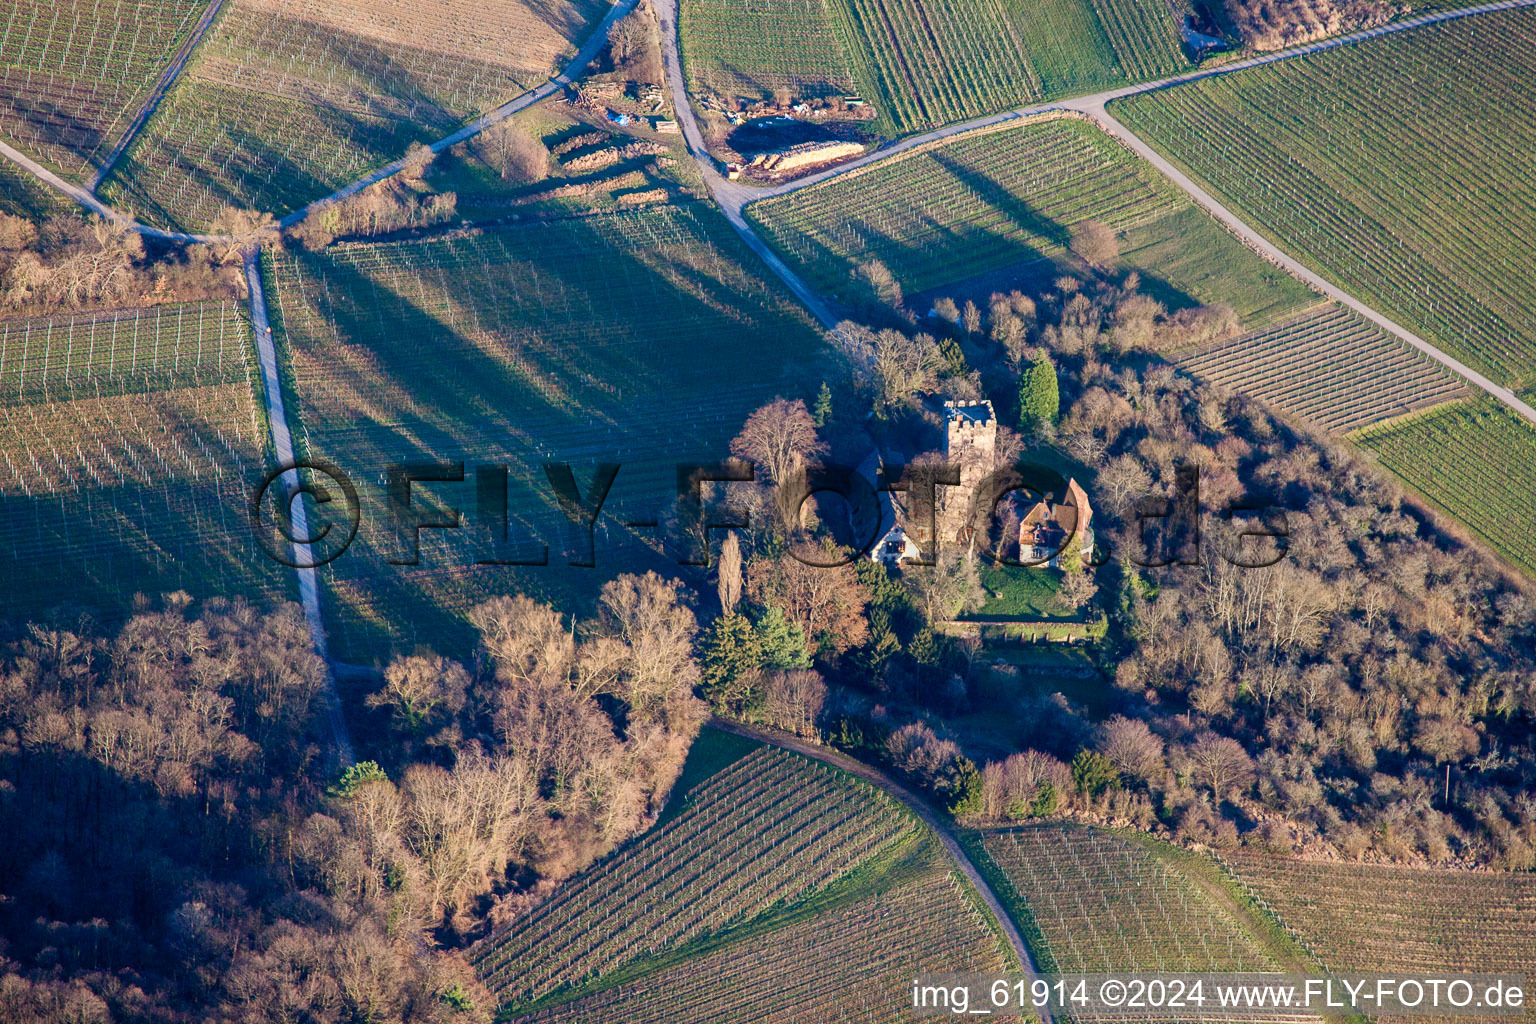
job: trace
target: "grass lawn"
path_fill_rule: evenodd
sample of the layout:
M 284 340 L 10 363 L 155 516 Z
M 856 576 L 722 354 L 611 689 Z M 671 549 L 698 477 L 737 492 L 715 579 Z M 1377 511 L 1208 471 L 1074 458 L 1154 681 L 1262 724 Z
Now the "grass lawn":
M 657 828 L 676 815 L 683 807 L 690 791 L 762 746 L 758 741 L 706 725 L 699 733 L 689 750 L 681 772 L 673 785 L 667 804 L 657 822 Z
M 1061 574 L 1055 570 L 1046 568 L 1020 568 L 1008 566 L 989 565 L 981 569 L 982 584 L 989 595 L 987 603 L 977 612 L 962 616 L 963 621 L 990 621 L 1013 620 L 1040 621 L 1083 621 L 1080 614 L 1063 612 L 1054 600 L 1061 587 Z

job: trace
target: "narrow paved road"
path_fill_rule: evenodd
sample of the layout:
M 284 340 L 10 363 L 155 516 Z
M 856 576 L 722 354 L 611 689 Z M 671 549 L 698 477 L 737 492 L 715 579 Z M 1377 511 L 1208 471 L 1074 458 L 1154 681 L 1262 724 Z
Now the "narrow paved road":
M 1155 167 L 1249 245 L 1322 294 L 1341 303 L 1454 372 L 1531 423 L 1536 425 L 1536 409 L 1515 394 L 1305 267 L 1260 234 L 1107 112 L 1105 105 L 1112 100 L 1288 60 L 1432 24 L 1498 11 L 1536 6 L 1536 0 L 1500 0 L 1494 3 L 1425 15 L 1206 70 L 1193 71 L 1157 81 L 1115 89 L 1073 99 L 1043 103 L 948 126 L 910 138 L 834 168 L 771 188 L 748 188 L 720 180 L 722 187 L 711 186 L 716 198 L 734 225 L 756 238 L 742 210 L 755 200 L 784 195 L 826 181 L 922 146 L 979 129 L 1046 113 L 1063 111 L 1084 114 Z M 794 289 L 805 285 L 775 257 L 769 264 Z M 713 174 L 713 162 L 704 153 L 700 136 L 695 155 Z M 675 62 L 672 52 L 668 53 L 669 74 Z M 681 74 L 673 92 L 680 91 Z
M 756 233 L 743 215 L 743 207 L 758 195 L 756 191 L 729 181 L 720 174 L 712 157 L 708 155 L 687 91 L 680 60 L 677 24 L 678 0 L 656 0 L 666 73 L 675 111 L 686 143 L 698 166 L 706 184 L 727 219 L 748 247 L 764 261 L 812 314 L 827 328 L 834 327 L 838 319 L 826 301 L 787 266 L 777 254 Z
M 219 236 L 194 235 L 157 229 L 142 224 L 103 204 L 88 190 L 65 180 L 39 163 L 0 140 L 0 153 L 44 183 L 64 194 L 91 212 L 103 218 L 123 225 L 145 236 L 185 244 L 194 242 L 224 240 Z
M 984 876 L 979 872 L 955 837 L 952 823 L 936 813 L 919 797 L 875 768 L 833 749 L 781 733 L 764 730 L 715 717 L 710 724 L 723 731 L 773 745 L 834 766 L 867 782 L 900 801 L 934 831 L 957 868 L 963 873 L 979 894 L 996 920 L 1023 967 L 1027 979 L 1032 982 L 1040 973 L 1029 948 Z M 1051 1010 L 1036 1010 L 1042 1024 L 1054 1024 Z
M 194 49 L 198 46 L 226 0 L 212 0 L 194 28 L 178 49 L 171 62 L 162 73 L 149 96 L 121 138 L 91 178 L 87 187 L 90 192 L 94 194 L 153 113 L 179 76 Z
M 615 23 L 632 9 L 637 0 L 618 0 L 579 50 L 558 75 L 479 117 L 430 146 L 435 153 L 484 131 L 488 127 L 549 96 L 578 78 L 604 46 Z M 145 225 L 105 205 L 93 194 L 104 174 L 94 177 L 90 188 L 85 188 L 65 180 L 35 160 L 0 140 L 0 154 L 91 212 L 125 226 L 147 237 L 185 244 L 200 242 L 231 241 L 228 236 L 170 231 Z M 291 226 L 318 206 L 343 199 L 402 170 L 406 161 L 402 158 L 283 218 L 279 227 Z M 181 66 L 193 50 L 189 45 L 180 56 Z M 175 65 L 175 72 L 167 71 L 172 82 L 181 69 Z M 207 27 L 203 24 L 195 35 L 199 40 Z M 143 126 L 136 125 L 130 136 Z M 215 8 L 224 1 L 216 0 Z
M 251 316 L 274 455 L 280 466 L 294 463 L 294 452 L 286 415 L 276 353 L 259 270 L 259 247 L 252 246 L 244 253 L 244 269 L 250 295 Z M 325 701 L 337 754 L 343 768 L 355 763 L 354 750 L 343 714 L 328 656 L 328 645 L 321 612 L 316 569 L 296 568 L 302 606 L 315 649 L 325 666 Z M 293 536 L 310 537 L 303 499 L 291 502 Z M 297 484 L 296 473 L 291 472 L 282 478 L 285 485 Z M 296 545 L 293 561 L 303 561 L 307 554 Z

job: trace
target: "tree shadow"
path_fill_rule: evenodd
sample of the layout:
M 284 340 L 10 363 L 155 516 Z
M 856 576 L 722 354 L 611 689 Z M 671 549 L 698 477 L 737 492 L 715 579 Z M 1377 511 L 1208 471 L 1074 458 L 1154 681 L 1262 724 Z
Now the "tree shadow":
M 629 517 L 652 518 L 675 496 L 675 462 L 719 459 L 748 412 L 776 392 L 801 393 L 796 379 L 820 348 L 817 335 L 778 304 L 722 225 L 702 222 L 708 212 L 672 209 L 569 219 L 431 241 L 348 247 L 292 257 L 305 278 L 299 289 L 276 287 L 268 303 L 319 321 L 322 333 L 300 338 L 287 329 L 298 360 L 303 418 L 310 444 L 358 476 L 366 516 L 387 510 L 379 477 L 390 462 L 468 461 L 466 484 L 422 485 L 422 493 L 441 492 L 469 516 L 474 504 L 473 463 L 506 461 L 511 467 L 510 517 L 551 547 L 548 568 L 473 567 L 488 551 L 489 537 L 423 530 L 421 570 L 388 566 L 397 551 L 393 531 L 367 528 L 334 569 L 336 583 L 409 610 L 404 629 L 364 628 L 375 643 L 431 636 L 452 617 L 461 624 L 440 634 L 462 650 L 472 641 L 461 625 L 466 603 L 500 591 L 591 596 L 602 582 L 633 566 L 668 568 L 658 555 L 616 525 Z M 568 568 L 541 461 L 571 461 L 583 487 L 596 461 L 624 464 L 605 512 L 598 571 Z M 442 608 L 444 586 L 459 595 Z

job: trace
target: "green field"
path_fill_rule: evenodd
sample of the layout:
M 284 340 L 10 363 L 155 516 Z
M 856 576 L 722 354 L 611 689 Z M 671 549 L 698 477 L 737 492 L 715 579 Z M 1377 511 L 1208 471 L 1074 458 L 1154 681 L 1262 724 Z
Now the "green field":
M 1468 395 L 1468 385 L 1441 365 L 1340 306 L 1329 303 L 1306 312 L 1287 322 L 1181 355 L 1178 364 L 1200 379 L 1246 393 L 1328 432 L 1342 433 Z
M 1313 304 L 1316 298 L 1303 285 L 1254 256 L 1160 176 L 1085 121 L 1055 118 L 969 133 L 749 207 L 748 216 L 821 292 L 833 295 L 847 291 L 851 266 L 873 259 L 883 260 L 909 294 L 931 291 L 1011 266 L 1064 258 L 1071 226 L 1084 219 L 1098 219 L 1122 232 L 1122 266 L 1140 269 L 1146 291 L 1173 308 L 1219 301 L 1230 302 L 1248 326 L 1255 326 Z
M 841 0 L 682 0 L 679 17 L 684 68 L 690 93 L 711 92 L 722 96 L 769 97 L 779 88 L 788 88 L 794 98 L 819 98 L 856 92 L 846 57 L 832 24 L 828 6 Z
M 1473 873 L 1468 871 L 1314 862 L 1237 851 L 1224 856 L 1228 867 L 1279 916 L 1283 923 L 1333 972 L 1484 972 L 1536 974 L 1536 877 L 1520 872 Z
M 1536 428 L 1490 398 L 1460 402 L 1368 428 L 1351 435 L 1386 467 L 1472 530 L 1503 557 L 1528 574 L 1536 574 L 1536 509 L 1531 502 L 1536 490 Z
M 1043 824 L 988 830 L 982 834 L 982 845 L 994 865 L 1005 875 L 1012 890 L 1007 901 L 1027 904 L 1026 930 L 1035 936 L 1042 971 L 1107 972 L 1135 970 L 1169 972 L 1278 971 L 1276 959 L 1224 898 L 1212 894 L 1152 845 L 1079 825 Z
M 500 104 L 549 74 L 601 10 L 595 0 L 561 0 L 544 6 L 501 0 L 477 15 L 474 25 L 396 0 L 372 8 L 355 0 L 337 5 L 321 23 L 274 0 L 230 0 L 175 87 L 103 187 L 103 197 L 160 227 L 203 228 L 226 204 L 286 214 L 401 156 L 412 141 L 434 141 L 474 114 Z
M 1110 111 L 1185 168 L 1248 222 L 1324 277 L 1501 383 L 1524 390 L 1536 383 L 1536 263 L 1525 240 L 1536 234 L 1536 121 L 1525 115 L 1536 96 L 1536 11 L 1520 9 L 1425 27 L 1376 40 L 1114 102 Z
M 966 888 L 953 877 L 937 839 L 898 802 L 840 771 L 784 751 L 760 747 L 728 765 L 690 792 L 680 812 L 561 888 L 555 896 L 471 950 L 470 959 L 511 1020 L 526 1022 L 584 1021 L 863 1020 L 887 1020 L 900 1010 L 913 970 L 1004 970 L 1010 955 Z
M 180 44 L 208 6 L 208 0 L 12 0 L 0 17 L 0 135 L 66 174 L 77 174 L 103 160 L 124 131 Z
M 286 596 L 291 575 L 264 556 L 253 542 L 245 511 L 251 491 L 265 470 L 265 421 L 256 403 L 254 362 L 244 313 L 231 303 L 208 303 L 0 322 L 0 552 L 7 561 L 7 584 L 0 603 L 9 614 L 38 614 L 64 601 L 95 608 L 108 618 L 128 613 L 132 595 L 185 590 L 196 596 Z
M 1153 79 L 1187 67 L 1171 8 L 1158 0 L 950 0 L 942 4 L 921 0 L 683 0 L 681 17 L 684 60 L 691 85 L 728 96 L 763 97 L 782 85 L 797 96 L 821 97 L 855 90 L 876 106 L 876 129 L 893 136 L 1048 99 Z
M 654 518 L 675 501 L 677 461 L 721 458 L 749 412 L 776 394 L 805 394 L 823 344 L 806 315 L 780 295 L 726 224 L 707 207 L 697 205 L 555 221 L 436 240 L 334 246 L 319 253 L 279 255 L 267 265 L 272 326 L 292 368 L 289 414 L 301 449 L 335 460 L 359 482 L 365 514 L 358 542 L 327 570 L 333 649 L 339 657 L 368 660 L 393 646 L 470 644 L 472 637 L 461 615 L 473 602 L 499 592 L 589 595 L 616 572 L 647 567 L 677 574 L 676 561 L 653 553 L 618 523 Z M 420 567 L 387 565 L 402 552 L 385 506 L 384 473 L 392 464 L 426 460 L 465 460 L 471 480 L 461 485 L 420 486 L 418 496 L 437 494 L 466 511 L 464 530 L 423 530 Z M 584 488 L 597 462 L 622 463 L 598 528 L 597 570 L 568 568 L 541 462 L 568 459 Z M 474 563 L 502 556 L 473 517 L 475 463 L 509 463 L 513 535 L 550 543 L 550 566 L 524 569 Z M 657 526 L 642 535 L 659 541 L 669 532 Z
M 940 4 L 917 0 L 838 0 L 829 8 L 860 90 L 882 115 L 878 124 L 891 134 L 900 134 L 1061 96 L 1085 93 L 1171 73 L 1186 66 L 1171 9 L 1155 0 L 957 0 Z

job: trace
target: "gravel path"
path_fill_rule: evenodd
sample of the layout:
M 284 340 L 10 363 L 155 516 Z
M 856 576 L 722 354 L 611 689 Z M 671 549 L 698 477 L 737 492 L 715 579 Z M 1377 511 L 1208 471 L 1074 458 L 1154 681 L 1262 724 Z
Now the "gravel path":
M 286 416 L 277 357 L 259 270 L 259 249 L 253 246 L 244 253 L 244 269 L 250 295 L 251 317 L 275 459 L 280 466 L 294 463 L 294 451 Z M 316 569 L 298 566 L 295 570 L 298 578 L 301 602 L 316 652 L 325 664 L 325 702 L 338 758 L 344 768 L 355 763 L 354 750 L 329 662 L 328 647 L 321 610 Z M 303 500 L 295 500 L 290 504 L 293 536 L 310 537 Z M 297 474 L 291 472 L 282 478 L 284 484 L 297 484 Z M 304 556 L 295 544 L 294 561 L 300 561 Z

